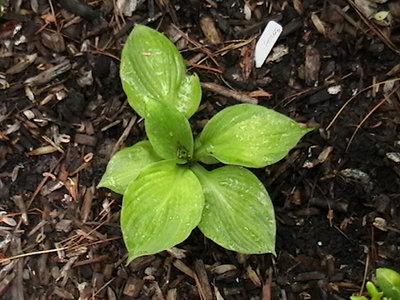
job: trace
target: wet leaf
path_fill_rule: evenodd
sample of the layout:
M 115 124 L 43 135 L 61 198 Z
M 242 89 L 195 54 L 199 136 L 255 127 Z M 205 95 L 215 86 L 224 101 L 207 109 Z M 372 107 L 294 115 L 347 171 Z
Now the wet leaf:
M 199 105 L 201 98 L 201 92 L 200 83 L 196 75 L 190 76 L 185 74 L 186 68 L 182 57 L 173 43 L 164 35 L 148 27 L 141 25 L 136 25 L 129 36 L 122 52 L 121 61 L 120 74 L 124 90 L 128 97 L 129 102 L 139 115 L 145 117 L 145 107 L 148 100 L 151 99 L 170 104 L 180 111 L 188 118 L 195 113 Z
M 384 296 L 389 298 L 393 300 L 396 299 L 400 299 L 400 274 L 397 272 L 391 269 L 387 268 L 378 268 L 376 271 L 376 275 L 379 288 L 383 291 Z
M 121 226 L 125 243 L 129 253 L 128 262 L 140 256 L 154 254 L 172 247 L 186 239 L 200 221 L 204 202 L 201 185 L 191 170 L 184 166 L 176 165 L 174 161 L 162 161 L 154 164 L 145 169 L 140 175 L 127 189 L 124 195 L 121 216 Z
M 250 167 L 262 167 L 272 164 L 281 159 L 295 146 L 302 136 L 312 129 L 303 127 L 293 120 L 273 110 L 258 105 L 246 104 L 239 104 L 227 108 L 221 111 L 212 118 L 206 125 L 200 136 L 196 141 L 195 154 L 195 158 L 205 163 L 210 163 L 210 156 L 219 160 L 219 161 L 227 164 L 240 165 Z
M 165 159 L 176 159 L 178 163 L 184 163 L 193 156 L 193 138 L 191 129 L 188 121 L 183 114 L 173 107 L 158 101 L 150 100 L 147 105 L 147 112 L 145 121 L 146 133 L 156 153 Z
M 98 186 L 99 187 L 106 187 L 122 195 L 130 183 L 131 184 L 145 167 L 162 159 L 154 152 L 154 151 L 149 141 L 141 141 L 130 147 L 125 148 L 117 152 L 111 159 L 108 164 L 105 172 Z
M 262 183 L 247 169 L 235 166 L 227 166 L 216 169 L 210 172 L 206 170 L 198 164 L 193 166 L 193 171 L 198 177 L 202 185 L 205 199 L 205 204 L 201 221 L 199 227 L 203 234 L 218 244 L 227 249 L 247 254 L 266 253 L 275 253 L 275 233 L 276 229 L 273 206 L 266 190 Z
M 183 80 L 179 89 L 176 99 L 171 99 L 174 100 L 178 99 L 173 105 L 188 118 L 196 112 L 198 108 L 201 98 L 202 92 L 201 87 L 200 80 L 197 74 L 190 75 L 186 75 Z

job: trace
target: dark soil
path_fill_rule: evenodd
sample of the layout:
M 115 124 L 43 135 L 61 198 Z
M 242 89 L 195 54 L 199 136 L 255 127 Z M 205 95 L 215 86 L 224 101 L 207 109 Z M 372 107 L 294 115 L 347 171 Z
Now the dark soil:
M 0 22 L 0 250 L 1 256 L 0 299 L 264 299 L 348 299 L 351 294 L 363 291 L 364 282 L 372 277 L 375 268 L 384 266 L 400 270 L 400 92 L 399 88 L 400 4 L 395 0 L 380 4 L 366 0 L 361 10 L 351 1 L 334 0 L 322 1 L 156 0 L 138 1 L 17 0 L 4 2 L 8 7 Z M 243 101 L 251 101 L 277 110 L 299 121 L 319 129 L 305 136 L 299 144 L 284 160 L 263 170 L 253 170 L 267 187 L 274 202 L 278 227 L 276 255 L 241 255 L 219 247 L 195 230 L 187 240 L 173 249 L 152 256 L 140 258 L 125 266 L 127 256 L 119 226 L 120 196 L 96 187 L 113 150 L 130 145 L 144 138 L 143 123 L 127 103 L 118 76 L 119 58 L 125 39 L 135 23 L 146 24 L 167 34 L 182 51 L 191 72 L 197 72 L 203 82 L 212 82 L 244 97 L 225 97 L 205 86 L 200 110 L 193 118 L 194 131 L 199 132 L 206 120 L 225 107 Z M 288 53 L 256 70 L 251 60 L 255 42 L 269 20 L 276 20 L 285 27 L 277 44 Z M 367 4 L 375 6 L 371 12 L 390 11 L 386 19 L 363 18 Z M 118 11 L 117 4 L 137 4 L 131 15 L 129 9 Z

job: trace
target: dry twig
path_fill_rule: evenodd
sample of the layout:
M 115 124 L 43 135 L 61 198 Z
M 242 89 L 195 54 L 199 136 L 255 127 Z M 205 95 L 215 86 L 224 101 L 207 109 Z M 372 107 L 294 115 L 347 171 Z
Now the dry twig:
M 246 103 L 257 104 L 258 100 L 255 98 L 249 96 L 241 92 L 235 91 L 222 86 L 215 83 L 208 82 L 204 82 L 200 84 L 203 88 L 215 93 L 216 93 L 225 97 L 232 98 L 240 102 Z

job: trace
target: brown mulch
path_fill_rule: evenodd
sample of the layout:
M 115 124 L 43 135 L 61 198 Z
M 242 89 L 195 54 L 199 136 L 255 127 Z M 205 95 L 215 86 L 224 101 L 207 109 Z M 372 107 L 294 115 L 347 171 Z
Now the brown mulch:
M 229 0 L 110 0 L 98 1 L 64 0 L 3 0 L 7 7 L 0 23 L 0 299 L 200 299 L 205 300 L 220 299 L 348 299 L 351 294 L 360 292 L 377 267 L 384 266 L 400 270 L 400 63 L 400 5 L 398 1 L 304 0 L 281 1 Z M 199 111 L 192 119 L 193 130 L 198 133 L 209 118 L 224 107 L 241 102 L 257 103 L 277 110 L 299 121 L 319 128 L 306 136 L 285 159 L 268 168 L 253 170 L 265 184 L 274 202 L 278 227 L 276 255 L 243 255 L 225 250 L 207 239 L 197 230 L 184 242 L 175 248 L 125 264 L 127 256 L 119 227 L 120 195 L 96 187 L 112 152 L 144 138 L 143 122 L 128 105 L 119 80 L 119 58 L 125 39 L 135 23 L 146 24 L 167 34 L 182 52 L 190 71 L 198 73 L 203 83 L 203 99 Z M 283 24 L 284 30 L 269 61 L 258 70 L 253 67 L 252 58 L 255 42 L 270 19 Z M 381 21 L 377 12 L 390 12 Z

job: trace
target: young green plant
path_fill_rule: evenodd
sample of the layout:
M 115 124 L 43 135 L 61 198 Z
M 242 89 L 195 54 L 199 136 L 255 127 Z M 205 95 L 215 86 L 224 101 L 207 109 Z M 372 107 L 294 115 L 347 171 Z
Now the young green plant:
M 176 47 L 162 34 L 144 25 L 136 25 L 129 36 L 122 52 L 120 75 L 129 103 L 144 120 L 148 140 L 139 142 L 118 152 L 112 157 L 98 186 L 108 188 L 123 195 L 121 225 L 124 241 L 129 253 L 128 262 L 142 255 L 154 254 L 172 247 L 186 239 L 194 228 L 198 227 L 205 236 L 227 249 L 249 254 L 275 253 L 275 233 L 276 227 L 273 206 L 265 187 L 246 167 L 259 168 L 272 164 L 283 158 L 310 129 L 279 113 L 259 105 L 241 104 L 225 108 L 210 119 L 199 136 L 194 139 L 188 119 L 197 111 L 201 98 L 200 82 L 197 75 L 187 75 L 183 59 Z M 209 171 L 202 163 L 206 165 L 221 163 L 228 164 Z
M 400 274 L 392 269 L 386 268 L 377 268 L 376 271 L 376 280 L 378 287 L 371 281 L 366 282 L 366 287 L 369 294 L 370 298 L 363 296 L 351 296 L 350 299 L 353 300 L 396 300 L 400 299 Z

